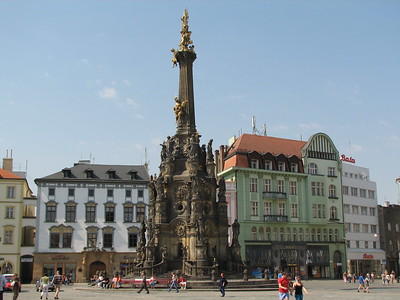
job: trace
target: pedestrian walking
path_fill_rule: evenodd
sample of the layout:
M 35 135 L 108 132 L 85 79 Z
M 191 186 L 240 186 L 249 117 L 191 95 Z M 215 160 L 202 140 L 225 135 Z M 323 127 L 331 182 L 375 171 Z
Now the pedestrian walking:
M 295 284 L 294 282 L 293 286 L 295 293 L 295 299 L 298 300 L 303 300 L 303 290 L 306 294 L 310 294 L 309 293 L 304 286 L 301 281 L 301 278 L 298 276 L 296 276 L 295 279 Z
M 171 274 L 171 284 L 168 290 L 169 293 L 173 287 L 174 289 L 175 287 L 177 294 L 179 291 L 178 285 L 177 283 L 177 279 L 178 279 L 176 274 L 173 271 Z
M 283 274 L 282 272 L 282 277 L 278 279 L 279 293 L 279 300 L 285 300 L 285 299 L 289 300 L 289 281 L 285 272 Z
M 11 282 L 12 289 L 13 295 L 13 300 L 17 300 L 17 299 L 19 295 L 21 285 L 20 283 L 20 279 L 17 273 L 14 273 L 14 275 Z
M 364 290 L 365 287 L 364 282 L 364 278 L 362 273 L 360 273 L 360 275 L 358 279 L 359 286 L 358 287 L 357 292 L 361 291 L 360 290 L 360 289 Z
M 46 296 L 46 300 L 48 300 L 48 290 L 49 278 L 46 273 L 45 273 L 41 279 L 40 278 L 41 288 L 41 294 L 40 299 L 42 299 L 44 294 Z
M 62 283 L 62 277 L 59 272 L 60 271 L 57 271 L 53 278 L 52 283 L 54 284 L 55 290 L 55 294 L 54 299 L 59 299 L 59 294 Z
M 221 276 L 219 282 L 219 290 L 221 294 L 221 297 L 224 297 L 225 295 L 225 289 L 228 283 L 228 282 L 225 277 L 224 273 L 221 273 L 220 276 Z
M 371 278 L 367 277 L 364 279 L 364 292 L 369 293 L 370 279 Z
M 3 296 L 4 290 L 6 287 L 6 280 L 4 276 L 0 274 L 0 300 L 3 300 Z
M 145 289 L 148 295 L 149 293 L 149 291 L 147 285 L 147 281 L 146 274 L 143 272 L 141 273 L 142 279 L 141 287 L 137 293 L 140 294 L 143 289 Z

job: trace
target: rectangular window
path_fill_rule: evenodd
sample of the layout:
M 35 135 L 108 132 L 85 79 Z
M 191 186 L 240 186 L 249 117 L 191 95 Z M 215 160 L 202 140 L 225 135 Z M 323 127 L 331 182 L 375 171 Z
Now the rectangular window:
M 112 189 L 108 189 L 107 192 L 107 201 L 113 201 L 114 193 L 113 194 L 114 190 Z
M 277 180 L 277 192 L 282 193 L 284 193 L 284 180 Z
M 355 214 L 359 214 L 359 206 L 355 205 L 353 205 L 352 208 L 352 213 Z
M 291 206 L 291 217 L 293 218 L 297 218 L 298 216 L 298 205 L 296 203 L 292 203 Z
M 124 222 L 132 222 L 133 220 L 133 207 L 131 206 L 125 206 L 124 209 Z
M 5 230 L 4 233 L 4 244 L 13 244 L 13 230 Z
M 360 187 L 360 197 L 365 198 L 367 198 L 367 193 L 366 189 L 361 189 Z
M 391 231 L 392 225 L 391 227 L 391 223 L 387 223 L 387 227 L 388 231 Z
M 88 233 L 87 236 L 87 247 L 90 248 L 96 248 L 97 242 L 97 233 Z
M 51 196 L 53 200 L 55 196 L 55 188 L 49 188 L 48 192 L 49 200 Z
M 370 225 L 371 233 L 377 233 L 377 225 Z
M 278 206 L 278 211 L 279 215 L 285 215 L 285 203 L 279 203 Z
M 250 178 L 250 192 L 257 192 L 257 178 Z
M 295 181 L 289 181 L 290 190 L 290 194 L 293 195 L 297 195 L 297 182 Z
M 324 184 L 320 182 L 311 182 L 311 192 L 313 196 L 323 196 L 324 194 Z
M 115 210 L 114 206 L 106 206 L 105 209 L 105 222 L 114 222 L 114 218 Z
M 88 189 L 88 201 L 94 201 L 95 194 L 95 190 L 93 189 Z
M 273 161 L 267 160 L 265 162 L 265 169 L 268 170 L 272 170 L 272 162 Z
M 364 233 L 368 233 L 368 229 L 369 225 L 367 224 L 362 224 L 362 232 Z
M 354 223 L 353 226 L 354 232 L 360 232 L 360 224 Z
M 137 233 L 128 233 L 128 246 L 129 248 L 136 247 L 137 247 L 138 240 L 138 236 Z
M 346 223 L 344 224 L 345 226 L 345 231 L 347 232 L 351 232 L 351 227 L 350 223 Z
M 145 207 L 143 206 L 139 206 L 139 204 L 136 208 L 136 222 L 142 222 L 145 218 Z
M 66 222 L 75 222 L 76 218 L 76 206 L 74 205 L 67 205 L 66 208 Z
M 377 247 L 377 242 L 375 241 L 373 241 L 373 248 L 376 249 Z
M 132 191 L 130 190 L 125 190 L 125 196 L 126 200 L 131 200 L 132 196 Z
M 258 202 L 256 201 L 250 201 L 251 209 L 251 216 L 258 216 Z
M 71 248 L 72 246 L 72 233 L 63 233 L 62 242 L 63 248 Z
M 291 165 L 291 172 L 296 173 L 298 172 L 298 165 L 295 163 L 291 163 L 290 167 Z
M 335 175 L 336 177 L 335 171 L 335 167 L 328 167 L 328 176 L 334 177 Z
M 96 220 L 96 206 L 92 205 L 86 205 L 86 222 L 95 222 Z
M 349 187 L 347 186 L 343 186 L 343 195 L 349 195 Z
M 5 218 L 8 219 L 14 219 L 14 207 L 6 207 L 6 213 Z
M 56 206 L 54 205 L 46 205 L 46 222 L 55 222 L 56 218 Z
M 7 187 L 7 198 L 15 198 L 15 187 Z
M 50 248 L 58 248 L 60 247 L 59 243 L 60 245 L 60 233 L 50 233 Z
M 371 190 L 369 190 L 368 193 L 368 198 L 371 199 L 375 199 L 375 191 Z
M 71 188 L 69 189 L 68 190 L 68 200 L 72 200 L 72 202 L 75 198 L 75 189 Z
M 259 167 L 258 160 L 256 159 L 251 159 L 251 168 L 258 169 Z
M 368 249 L 368 241 L 365 241 L 364 245 L 366 249 L 367 247 Z
M 351 187 L 351 196 L 357 197 L 358 195 L 358 188 L 355 187 Z
M 371 208 L 369 208 L 370 212 L 370 216 L 376 216 L 376 208 L 369 207 Z
M 267 215 L 272 215 L 272 202 L 264 202 L 264 214 Z
M 264 179 L 264 192 L 270 192 L 271 190 L 271 179 Z
M 368 213 L 368 208 L 364 206 L 361 206 L 361 215 L 367 215 Z
M 350 205 L 348 204 L 344 204 L 343 209 L 344 209 L 344 213 L 350 213 Z
M 317 205 L 315 204 L 312 205 L 313 211 L 313 218 L 317 218 L 318 216 Z
M 281 171 L 285 171 L 285 163 L 283 162 L 278 162 L 278 170 Z
M 142 190 L 138 190 L 138 197 L 139 199 L 144 197 L 144 191 Z
M 354 243 L 356 244 L 356 248 L 360 248 L 359 241 L 358 240 Z
M 113 234 L 111 233 L 104 233 L 103 236 L 103 244 L 104 248 L 109 248 L 113 247 Z

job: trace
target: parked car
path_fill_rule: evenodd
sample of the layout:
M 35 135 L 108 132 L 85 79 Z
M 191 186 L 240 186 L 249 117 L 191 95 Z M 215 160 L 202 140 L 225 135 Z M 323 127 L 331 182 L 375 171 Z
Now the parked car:
M 11 286 L 12 280 L 12 279 L 14 276 L 14 274 L 3 274 L 4 278 L 5 276 L 6 282 L 6 286 L 4 290 L 7 291 L 11 291 L 12 289 L 12 284 Z M 21 290 L 21 284 L 20 286 L 20 292 Z
M 49 276 L 48 290 L 51 291 L 55 291 L 55 288 L 53 283 L 52 282 L 54 276 Z M 41 292 L 42 290 L 42 283 L 40 278 L 36 283 L 36 290 L 37 292 Z

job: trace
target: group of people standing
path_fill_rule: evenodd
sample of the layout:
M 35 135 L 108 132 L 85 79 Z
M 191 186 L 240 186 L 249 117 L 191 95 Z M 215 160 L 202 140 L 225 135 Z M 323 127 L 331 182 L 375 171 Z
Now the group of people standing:
M 309 293 L 304 286 L 302 282 L 300 277 L 298 276 L 295 277 L 295 281 L 293 284 L 290 280 L 285 272 L 283 272 L 279 274 L 278 279 L 279 295 L 279 300 L 289 300 L 289 296 L 293 294 L 293 290 L 294 291 L 294 295 L 296 300 L 302 300 L 303 298 L 303 292 L 307 293 L 305 294 L 309 294 Z

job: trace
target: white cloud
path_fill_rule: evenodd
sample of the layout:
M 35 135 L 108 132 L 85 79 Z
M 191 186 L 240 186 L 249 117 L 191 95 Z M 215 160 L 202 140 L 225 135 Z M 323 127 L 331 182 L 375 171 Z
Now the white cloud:
M 106 87 L 99 91 L 99 93 L 100 97 L 104 99 L 116 99 L 118 97 L 118 93 L 117 90 L 113 88 Z
M 135 108 L 137 108 L 139 105 L 136 101 L 131 98 L 126 98 L 125 101 L 126 104 Z
M 364 150 L 364 148 L 360 145 L 355 144 L 351 144 L 351 151 L 352 153 L 357 152 L 363 152 Z

